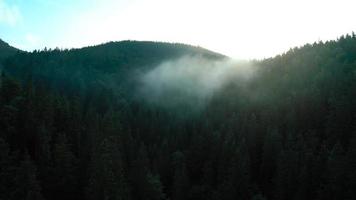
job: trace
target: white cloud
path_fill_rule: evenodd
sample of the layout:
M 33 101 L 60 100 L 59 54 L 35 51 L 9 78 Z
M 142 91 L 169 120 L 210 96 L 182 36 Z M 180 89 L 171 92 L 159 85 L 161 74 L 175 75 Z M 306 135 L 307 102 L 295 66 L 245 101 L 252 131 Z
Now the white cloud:
M 8 4 L 5 0 L 0 0 L 0 23 L 6 24 L 11 26 L 15 26 L 21 19 L 21 14 L 19 8 L 15 5 Z
M 40 38 L 35 35 L 34 35 L 30 33 L 28 33 L 28 35 L 27 33 L 25 37 L 27 44 L 28 42 L 28 46 L 35 47 L 39 44 L 40 40 Z

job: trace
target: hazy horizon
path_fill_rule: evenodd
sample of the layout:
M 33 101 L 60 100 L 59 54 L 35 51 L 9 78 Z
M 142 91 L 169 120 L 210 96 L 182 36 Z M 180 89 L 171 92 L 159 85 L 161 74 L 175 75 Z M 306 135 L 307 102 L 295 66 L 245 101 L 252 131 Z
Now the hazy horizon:
M 262 59 L 280 54 L 294 47 L 317 41 L 333 40 L 344 34 L 350 33 L 356 29 L 352 20 L 356 17 L 356 13 L 352 11 L 356 3 L 348 0 L 340 1 L 316 1 L 310 2 L 305 0 L 296 2 L 275 0 L 266 2 L 257 0 L 249 1 L 195 1 L 191 2 L 187 0 L 180 1 L 146 0 L 121 1 L 107 0 L 98 1 L 94 0 L 80 0 L 76 1 L 62 0 L 57 1 L 45 0 L 0 0 L 0 38 L 20 49 L 31 51 L 36 49 L 51 48 L 77 48 L 105 43 L 111 41 L 134 40 L 173 42 L 189 44 L 202 47 L 239 59 Z

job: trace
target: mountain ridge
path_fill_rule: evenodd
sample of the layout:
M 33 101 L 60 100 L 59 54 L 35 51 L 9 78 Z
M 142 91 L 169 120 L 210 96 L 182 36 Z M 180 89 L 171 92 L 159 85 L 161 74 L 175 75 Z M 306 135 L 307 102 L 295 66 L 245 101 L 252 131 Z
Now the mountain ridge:
M 135 74 L 148 70 L 167 60 L 173 60 L 186 55 L 195 56 L 201 56 L 208 59 L 223 59 L 227 58 L 226 56 L 203 48 L 185 44 L 147 41 L 138 41 L 124 40 L 126 41 L 111 42 L 75 49 L 46 49 L 38 51 L 28 52 L 23 51 L 13 56 L 13 58 L 4 61 L 5 71 L 23 80 L 23 78 L 30 76 L 36 81 L 40 80 L 44 81 L 42 84 L 63 88 L 63 90 L 70 85 L 75 88 L 81 87 L 77 80 L 82 81 L 89 90 L 91 84 L 97 85 L 100 82 L 107 86 L 111 84 L 114 89 L 123 83 L 132 82 L 132 77 L 136 76 Z M 108 80 L 113 83 L 108 84 Z
M 292 49 L 284 54 L 268 59 L 251 63 L 256 69 L 254 76 L 247 80 L 234 81 L 242 76 L 233 76 L 232 80 L 201 101 L 195 101 L 191 96 L 181 99 L 180 87 L 192 94 L 202 89 L 195 80 L 208 77 L 206 83 L 217 84 L 205 72 L 212 69 L 205 65 L 211 63 L 205 59 L 201 62 L 176 62 L 188 47 L 157 45 L 145 45 L 129 43 L 129 48 L 122 42 L 120 47 L 110 44 L 100 47 L 81 50 L 51 50 L 19 53 L 5 60 L 6 73 L 2 73 L 0 88 L 0 150 L 2 163 L 0 177 L 0 188 L 6 188 L 0 195 L 0 199 L 25 199 L 31 194 L 39 199 L 68 200 L 84 199 L 171 200 L 300 199 L 312 200 L 355 199 L 356 127 L 356 35 L 348 35 L 335 41 L 315 43 Z M 136 98 L 130 98 L 136 91 L 132 84 L 137 76 L 148 71 L 147 85 L 156 87 L 161 90 L 147 90 Z M 196 63 L 202 63 L 203 67 L 199 75 L 187 76 Z M 157 73 L 149 73 L 158 68 L 167 76 L 167 82 L 158 81 Z M 173 102 L 192 102 L 187 106 L 160 106 Z M 159 105 L 147 102 L 148 97 L 158 94 Z M 166 74 L 167 70 L 181 66 L 186 70 Z M 174 87 L 166 88 L 161 86 L 175 80 Z M 203 109 L 193 110 L 200 103 L 204 103 Z M 199 54 L 199 50 L 187 51 Z
M 6 58 L 11 56 L 15 54 L 20 51 L 22 51 L 18 49 L 12 46 L 11 46 L 6 42 L 1 39 L 0 40 L 0 65 L 1 67 L 1 62 L 6 59 Z

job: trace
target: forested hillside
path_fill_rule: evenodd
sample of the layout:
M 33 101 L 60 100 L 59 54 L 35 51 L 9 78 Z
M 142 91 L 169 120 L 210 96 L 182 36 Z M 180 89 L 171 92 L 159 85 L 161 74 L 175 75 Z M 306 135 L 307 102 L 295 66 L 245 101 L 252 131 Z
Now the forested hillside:
M 3 61 L 4 69 L 1 77 L 0 102 L 0 199 L 8 200 L 27 199 L 39 200 L 74 199 L 180 200 L 285 199 L 354 199 L 356 195 L 356 80 L 356 35 L 341 36 L 337 41 L 320 42 L 293 49 L 276 57 L 259 61 L 251 61 L 256 68 L 254 76 L 248 81 L 242 83 L 232 80 L 214 93 L 199 111 L 182 107 L 169 108 L 145 103 L 135 92 L 138 85 L 135 81 L 136 75 L 151 69 L 160 63 L 187 55 L 199 56 L 212 61 L 227 59 L 225 56 L 200 48 L 178 44 L 127 41 L 71 50 L 48 50 L 19 53 Z M 172 100 L 168 97 L 161 102 Z
M 0 39 L 0 70 L 2 67 L 2 62 L 7 58 L 11 56 L 17 54 L 15 53 L 19 52 L 19 50 L 15 48 L 10 46 L 10 45 Z
M 207 50 L 202 48 L 179 44 L 174 44 L 155 42 L 121 41 L 123 42 L 112 42 L 96 46 L 88 47 L 80 49 L 64 50 L 57 49 L 53 50 L 36 51 L 31 53 L 25 52 L 16 55 L 13 59 L 9 59 L 4 62 L 8 70 L 13 75 L 23 80 L 30 77 L 35 82 L 39 82 L 62 91 L 75 93 L 91 90 L 95 87 L 110 88 L 118 91 L 118 86 L 122 89 L 129 89 L 126 87 L 122 87 L 123 84 L 131 81 L 135 73 L 149 69 L 163 61 L 176 58 L 185 55 L 203 55 L 208 58 L 213 59 L 225 58 L 225 56 Z

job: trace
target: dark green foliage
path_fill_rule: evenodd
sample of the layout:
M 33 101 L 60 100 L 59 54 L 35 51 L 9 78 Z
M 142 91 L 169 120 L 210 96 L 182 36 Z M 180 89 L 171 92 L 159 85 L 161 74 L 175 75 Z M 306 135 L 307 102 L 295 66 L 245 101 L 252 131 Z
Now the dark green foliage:
M 69 144 L 65 135 L 61 134 L 57 136 L 53 149 L 53 167 L 51 170 L 53 174 L 49 176 L 53 179 L 51 180 L 53 184 L 51 193 L 52 197 L 49 199 L 75 199 L 76 195 L 76 191 L 78 187 L 78 178 L 76 177 L 78 173 L 77 170 L 77 160 L 75 156 L 71 151 Z
M 150 174 L 148 174 L 147 177 L 148 185 L 147 190 L 147 194 L 146 199 L 151 200 L 161 200 L 165 199 L 165 195 L 163 192 L 163 187 L 160 181 L 160 180 L 159 176 Z
M 20 164 L 16 172 L 15 178 L 15 182 L 14 191 L 11 196 L 11 199 L 17 199 L 36 200 L 41 200 L 43 199 L 40 185 L 37 179 L 36 171 L 36 167 L 35 166 L 32 162 L 28 154 L 26 152 L 24 158 L 24 159 Z
M 15 54 L 20 52 L 21 51 L 11 46 L 5 42 L 0 39 L 0 69 L 2 69 L 2 63 L 5 59 L 14 55 L 15 55 Z
M 114 91 L 114 95 L 119 95 L 123 93 L 127 96 L 132 94 L 132 89 L 136 86 L 131 84 L 136 80 L 138 72 L 139 74 L 166 60 L 188 55 L 201 55 L 213 59 L 224 58 L 224 56 L 201 48 L 180 44 L 174 44 L 155 42 L 121 41 L 123 42 L 112 42 L 96 46 L 79 49 L 65 50 L 53 50 L 37 51 L 30 53 L 24 52 L 17 54 L 13 58 L 5 60 L 4 64 L 6 67 L 5 71 L 9 72 L 13 75 L 22 79 L 33 78 L 35 83 L 45 85 L 49 88 L 56 88 L 56 90 L 74 95 L 88 95 L 87 98 L 96 98 L 93 102 L 98 108 L 107 109 L 113 102 L 111 91 Z
M 1 77 L 0 100 L 0 199 L 53 199 L 160 200 L 169 199 L 173 200 L 292 199 L 355 199 L 356 175 L 356 35 L 345 35 L 336 41 L 320 42 L 293 49 L 282 55 L 260 61 L 254 61 L 257 71 L 253 79 L 242 86 L 233 82 L 217 91 L 198 115 L 188 108 L 170 110 L 142 103 L 135 94 L 135 75 L 167 59 L 176 58 L 186 54 L 199 54 L 213 59 L 224 57 L 200 48 L 178 44 L 127 41 L 71 50 L 50 50 L 21 53 L 6 58 L 4 72 Z
M 117 138 L 111 137 L 103 140 L 98 148 L 95 152 L 93 156 L 91 164 L 90 164 L 88 185 L 86 189 L 87 199 L 96 199 L 119 200 L 126 200 L 130 199 L 130 193 L 127 183 L 124 169 L 124 165 L 118 145 Z
M 0 139 L 0 199 L 10 199 L 12 194 L 11 195 L 10 191 L 14 191 L 15 187 L 15 181 L 14 177 L 16 173 L 16 168 L 14 165 L 13 157 L 14 156 L 10 155 L 10 150 L 7 143 L 1 138 Z
M 172 195 L 172 199 L 175 200 L 180 200 L 187 199 L 188 195 L 189 187 L 189 179 L 186 168 L 185 158 L 183 153 L 178 151 L 173 154 L 173 160 L 174 174 L 173 178 Z

